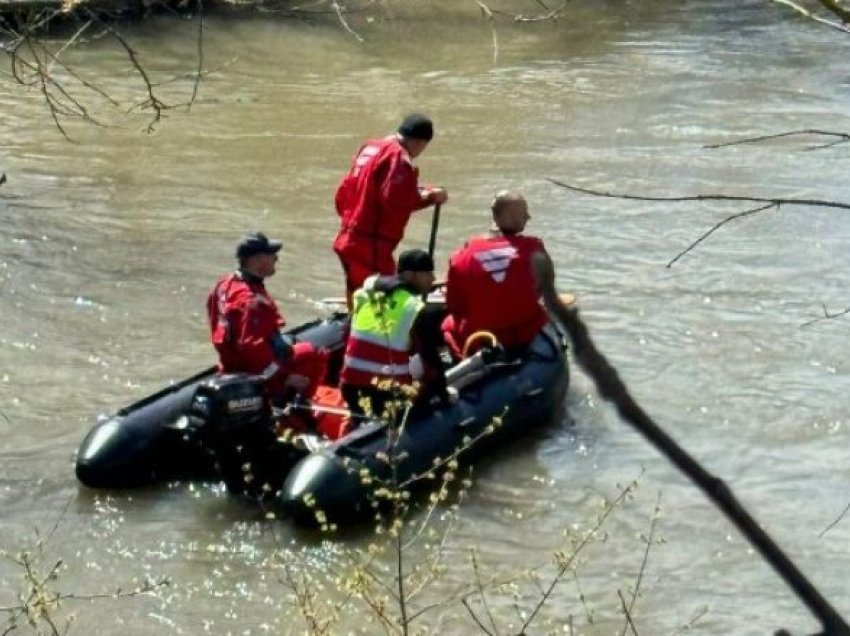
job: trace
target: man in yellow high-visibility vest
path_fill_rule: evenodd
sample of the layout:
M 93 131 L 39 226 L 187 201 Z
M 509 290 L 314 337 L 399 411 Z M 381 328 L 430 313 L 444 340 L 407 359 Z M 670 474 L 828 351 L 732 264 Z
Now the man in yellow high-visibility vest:
M 422 249 L 404 251 L 399 257 L 396 277 L 375 275 L 368 277 L 362 288 L 355 292 L 352 299 L 351 332 L 347 343 L 341 377 L 341 391 L 353 413 L 362 416 L 364 397 L 371 401 L 371 414 L 383 416 L 387 399 L 404 394 L 404 387 L 412 386 L 416 379 L 421 385 L 415 399 L 418 404 L 447 402 L 448 398 L 445 378 L 439 354 L 443 342 L 439 326 L 442 312 L 426 305 L 421 296 L 431 290 L 435 279 L 433 258 Z

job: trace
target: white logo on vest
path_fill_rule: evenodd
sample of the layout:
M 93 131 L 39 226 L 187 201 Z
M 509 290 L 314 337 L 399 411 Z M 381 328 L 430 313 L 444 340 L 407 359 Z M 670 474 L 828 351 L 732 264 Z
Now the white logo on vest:
M 499 283 L 503 282 L 506 276 L 507 270 L 510 265 L 511 261 L 517 257 L 518 252 L 516 248 L 512 246 L 505 246 L 476 253 L 475 258 L 491 276 L 495 282 Z

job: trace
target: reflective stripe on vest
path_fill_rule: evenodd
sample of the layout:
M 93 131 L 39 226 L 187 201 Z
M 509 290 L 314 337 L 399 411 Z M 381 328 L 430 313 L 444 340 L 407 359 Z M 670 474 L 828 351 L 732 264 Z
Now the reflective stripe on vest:
M 385 364 L 367 361 L 363 359 L 350 356 L 345 356 L 344 363 L 347 368 L 376 375 L 387 376 L 406 376 L 410 375 L 409 363 L 405 364 Z
M 388 293 L 369 291 L 377 277 L 373 276 L 366 281 L 363 288 L 355 292 L 353 299 L 353 315 L 350 334 L 345 359 L 345 366 L 353 370 L 384 376 L 410 376 L 409 363 L 411 342 L 410 331 L 417 316 L 424 304 L 420 297 L 403 288 L 397 288 Z

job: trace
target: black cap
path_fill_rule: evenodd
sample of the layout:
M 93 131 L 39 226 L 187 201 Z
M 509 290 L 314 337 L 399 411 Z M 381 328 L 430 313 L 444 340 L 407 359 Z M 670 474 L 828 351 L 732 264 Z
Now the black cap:
M 398 133 L 404 137 L 422 140 L 429 141 L 433 138 L 433 125 L 431 120 L 426 116 L 419 114 L 411 114 L 403 120 L 398 129 Z
M 236 255 L 237 259 L 241 260 L 257 254 L 271 254 L 276 253 L 282 248 L 282 243 L 279 241 L 270 240 L 264 233 L 257 232 L 245 235 L 236 247 Z
M 400 274 L 404 272 L 434 272 L 434 262 L 432 258 L 426 251 L 419 249 L 411 249 L 401 253 L 398 260 L 397 271 Z

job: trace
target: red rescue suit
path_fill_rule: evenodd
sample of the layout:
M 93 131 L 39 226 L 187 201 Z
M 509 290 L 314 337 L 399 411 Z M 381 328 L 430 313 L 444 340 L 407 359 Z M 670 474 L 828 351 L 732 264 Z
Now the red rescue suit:
M 500 235 L 502 236 L 473 238 L 451 255 L 446 284 L 446 306 L 448 315 L 443 324 L 444 335 L 456 356 L 460 357 L 468 337 L 479 330 L 492 332 L 505 349 L 528 345 L 548 321 L 548 317 L 539 300 L 531 264 L 532 255 L 537 251 L 545 249 L 540 238 L 519 235 Z
M 301 395 L 308 398 L 313 395 L 325 374 L 327 362 L 327 351 L 318 350 L 310 343 L 295 343 L 288 361 L 278 360 L 270 343 L 271 338 L 285 325 L 285 321 L 261 280 L 244 272 L 238 271 L 220 278 L 207 299 L 207 308 L 212 342 L 218 352 L 220 360 L 219 369 L 223 372 L 240 372 L 262 375 L 267 378 L 267 387 L 272 397 L 279 397 L 289 385 L 295 387 Z
M 393 252 L 401 240 L 411 214 L 416 210 L 426 207 L 429 203 L 421 196 L 418 184 L 418 171 L 396 134 L 387 138 L 367 141 L 357 152 L 350 169 L 338 187 L 335 198 L 336 210 L 341 219 L 341 227 L 333 245 L 345 272 L 348 297 L 363 285 L 366 278 L 373 274 L 394 275 L 396 270 Z

